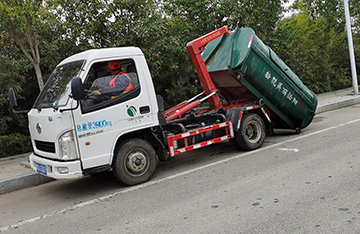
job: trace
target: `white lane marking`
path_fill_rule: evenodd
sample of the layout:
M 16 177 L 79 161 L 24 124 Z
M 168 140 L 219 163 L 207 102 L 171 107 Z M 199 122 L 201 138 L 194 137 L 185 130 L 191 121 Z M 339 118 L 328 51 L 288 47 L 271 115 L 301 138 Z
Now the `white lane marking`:
M 293 138 L 288 140 L 271 145 L 264 147 L 260 148 L 256 150 L 236 155 L 230 158 L 225 159 L 202 166 L 186 171 L 179 173 L 160 179 L 151 181 L 117 192 L 98 198 L 72 206 L 47 214 L 33 218 L 22 221 L 2 228 L 0 228 L 0 232 L 8 231 L 10 229 L 17 228 L 21 226 L 39 221 L 56 215 L 64 213 L 68 211 L 87 206 L 109 199 L 115 196 L 128 193 L 154 185 L 192 173 L 211 167 L 237 159 L 244 157 L 273 148 L 279 147 L 285 143 L 293 142 L 304 138 L 322 133 L 345 126 L 351 124 L 355 123 L 360 121 L 360 119 L 356 119 L 351 121 L 334 126 L 311 133 Z
M 283 151 L 291 151 L 296 153 L 299 152 L 299 149 L 295 148 L 290 148 L 292 149 L 286 148 L 278 148 L 278 150 Z

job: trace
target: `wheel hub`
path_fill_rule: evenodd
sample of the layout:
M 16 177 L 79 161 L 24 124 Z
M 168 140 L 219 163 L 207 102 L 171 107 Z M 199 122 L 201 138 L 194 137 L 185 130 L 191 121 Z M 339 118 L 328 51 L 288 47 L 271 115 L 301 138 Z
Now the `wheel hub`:
M 142 163 L 143 162 L 139 159 L 137 159 L 136 158 L 135 163 L 136 166 L 140 166 Z
M 261 135 L 261 128 L 259 124 L 255 121 L 252 121 L 248 123 L 246 130 L 246 134 L 249 142 L 253 142 L 255 143 L 260 139 Z
M 145 170 L 147 166 L 148 162 L 146 155 L 144 153 L 137 151 L 135 152 L 133 152 L 128 155 L 126 163 L 126 166 L 129 171 L 133 173 L 139 173 Z

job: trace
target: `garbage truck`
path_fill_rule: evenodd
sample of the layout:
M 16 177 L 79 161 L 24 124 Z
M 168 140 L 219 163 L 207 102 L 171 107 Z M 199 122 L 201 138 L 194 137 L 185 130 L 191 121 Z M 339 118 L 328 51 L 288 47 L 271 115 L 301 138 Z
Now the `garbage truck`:
M 229 31 L 226 26 L 189 42 L 186 46 L 203 89 L 201 93 L 165 111 L 163 97 L 156 94 L 150 72 L 144 55 L 140 49 L 135 47 L 128 47 L 93 49 L 70 56 L 59 63 L 49 78 L 28 115 L 33 152 L 30 156 L 30 162 L 32 169 L 43 175 L 57 179 L 65 179 L 78 178 L 105 171 L 112 170 L 117 179 L 127 185 L 133 185 L 145 182 L 151 178 L 159 161 L 167 161 L 177 155 L 227 140 L 235 147 L 242 150 L 254 150 L 261 147 L 266 136 L 272 133 L 274 128 L 289 129 L 299 133 L 312 122 L 317 106 L 317 98 L 276 54 L 259 39 L 251 28 L 239 28 Z M 107 89 L 114 77 L 109 74 L 109 63 L 117 61 L 122 72 L 132 84 L 132 89 L 110 96 L 93 95 L 95 90 Z M 9 98 L 14 112 L 17 105 L 14 91 L 10 89 Z

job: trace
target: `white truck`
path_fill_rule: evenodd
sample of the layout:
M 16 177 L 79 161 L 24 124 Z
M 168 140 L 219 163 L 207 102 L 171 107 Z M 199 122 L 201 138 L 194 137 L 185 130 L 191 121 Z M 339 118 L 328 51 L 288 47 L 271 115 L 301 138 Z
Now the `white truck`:
M 156 94 L 146 60 L 141 50 L 135 47 L 113 48 L 89 50 L 72 56 L 60 62 L 49 78 L 43 90 L 38 97 L 32 109 L 28 112 L 29 126 L 34 152 L 29 156 L 32 169 L 43 175 L 57 179 L 77 178 L 112 169 L 117 179 L 128 185 L 138 184 L 150 179 L 156 168 L 158 160 L 167 161 L 173 156 L 216 143 L 228 140 L 236 147 L 246 150 L 252 150 L 261 146 L 266 136 L 278 122 L 283 126 L 294 129 L 303 128 L 310 123 L 315 112 L 316 105 L 305 110 L 311 119 L 305 123 L 290 118 L 290 127 L 286 121 L 276 120 L 282 115 L 273 110 L 271 100 L 265 96 L 259 97 L 240 77 L 246 78 L 246 73 L 237 69 L 226 68 L 220 81 L 218 71 L 209 73 L 202 56 L 204 46 L 218 38 L 235 35 L 224 27 L 188 43 L 187 47 L 204 89 L 202 93 L 164 112 L 162 98 Z M 92 91 L 106 87 L 112 78 L 108 73 L 108 65 L 109 61 L 119 61 L 123 72 L 131 79 L 133 90 L 112 97 L 91 95 Z M 17 105 L 14 91 L 10 89 L 9 97 L 13 110 Z M 241 39 L 246 41 L 246 46 L 254 40 L 255 33 Z M 208 101 L 210 106 L 206 108 L 197 108 L 202 101 Z M 301 96 L 309 92 L 293 93 L 300 100 Z M 267 70 L 268 73 L 276 74 L 274 70 Z M 304 112 L 304 105 L 299 108 Z M 210 63 L 215 58 L 209 58 Z M 254 41 L 253 46 L 258 46 Z M 221 98 L 222 93 L 225 98 Z

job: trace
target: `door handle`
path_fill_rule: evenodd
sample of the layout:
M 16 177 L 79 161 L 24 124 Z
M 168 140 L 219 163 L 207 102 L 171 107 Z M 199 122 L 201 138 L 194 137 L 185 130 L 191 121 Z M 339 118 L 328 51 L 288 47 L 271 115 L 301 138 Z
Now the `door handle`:
M 145 114 L 150 112 L 150 107 L 148 106 L 143 106 L 141 107 L 140 108 L 140 114 Z

